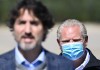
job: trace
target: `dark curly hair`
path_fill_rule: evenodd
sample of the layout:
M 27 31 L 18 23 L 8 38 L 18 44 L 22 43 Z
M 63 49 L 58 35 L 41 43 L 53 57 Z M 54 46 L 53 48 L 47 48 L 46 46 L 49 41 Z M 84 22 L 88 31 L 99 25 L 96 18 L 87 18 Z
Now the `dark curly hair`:
M 29 11 L 33 11 L 31 12 L 34 13 L 37 18 L 39 18 L 40 22 L 41 21 L 44 28 L 45 33 L 44 36 L 43 40 L 45 40 L 46 36 L 48 32 L 48 29 L 52 28 L 54 25 L 53 19 L 47 8 L 39 1 L 33 0 L 21 0 L 11 11 L 10 13 L 9 20 L 8 24 L 7 24 L 9 28 L 13 31 L 13 27 L 16 20 L 20 15 L 20 9 L 23 9 L 21 8 L 26 9 Z

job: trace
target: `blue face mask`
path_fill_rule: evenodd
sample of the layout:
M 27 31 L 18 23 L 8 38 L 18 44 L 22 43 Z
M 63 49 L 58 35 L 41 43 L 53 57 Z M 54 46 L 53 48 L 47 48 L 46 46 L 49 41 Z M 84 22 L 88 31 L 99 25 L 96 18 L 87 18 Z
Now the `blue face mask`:
M 81 42 L 75 42 L 71 43 L 67 43 L 62 45 L 62 55 L 66 57 L 71 60 L 76 60 L 80 58 L 84 53 L 83 47 L 83 43 Z

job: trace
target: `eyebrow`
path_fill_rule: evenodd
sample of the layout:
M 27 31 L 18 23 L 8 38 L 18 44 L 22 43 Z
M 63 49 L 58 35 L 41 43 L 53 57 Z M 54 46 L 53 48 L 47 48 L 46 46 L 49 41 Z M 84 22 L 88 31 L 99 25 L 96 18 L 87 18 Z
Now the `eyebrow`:
M 70 42 L 70 40 L 73 40 L 75 42 L 82 40 L 81 38 L 77 39 L 74 39 L 62 40 L 62 42 Z

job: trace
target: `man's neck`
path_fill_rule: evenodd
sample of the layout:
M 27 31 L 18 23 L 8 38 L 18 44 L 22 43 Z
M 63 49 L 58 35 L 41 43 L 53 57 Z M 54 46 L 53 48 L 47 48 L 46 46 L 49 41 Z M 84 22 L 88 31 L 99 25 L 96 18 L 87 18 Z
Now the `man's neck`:
M 79 59 L 74 61 L 75 68 L 76 68 L 81 65 L 84 61 L 86 57 L 87 52 L 85 51 L 84 55 L 80 58 Z
M 31 63 L 32 62 L 38 57 L 42 50 L 42 47 L 38 46 L 40 47 L 35 47 L 34 49 L 26 51 L 24 51 L 20 49 L 19 49 L 22 54 L 23 55 L 25 59 Z

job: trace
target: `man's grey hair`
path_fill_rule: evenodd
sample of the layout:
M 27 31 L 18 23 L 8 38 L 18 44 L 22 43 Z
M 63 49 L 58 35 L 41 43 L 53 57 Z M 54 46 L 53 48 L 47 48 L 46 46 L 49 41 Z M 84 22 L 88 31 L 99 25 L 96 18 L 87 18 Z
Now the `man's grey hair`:
M 79 21 L 75 19 L 67 19 L 69 20 L 65 20 L 58 28 L 57 33 L 57 39 L 60 39 L 61 35 L 61 32 L 63 28 L 64 27 L 77 26 L 81 27 L 80 28 L 81 33 L 83 38 L 87 37 L 87 31 L 85 25 Z

